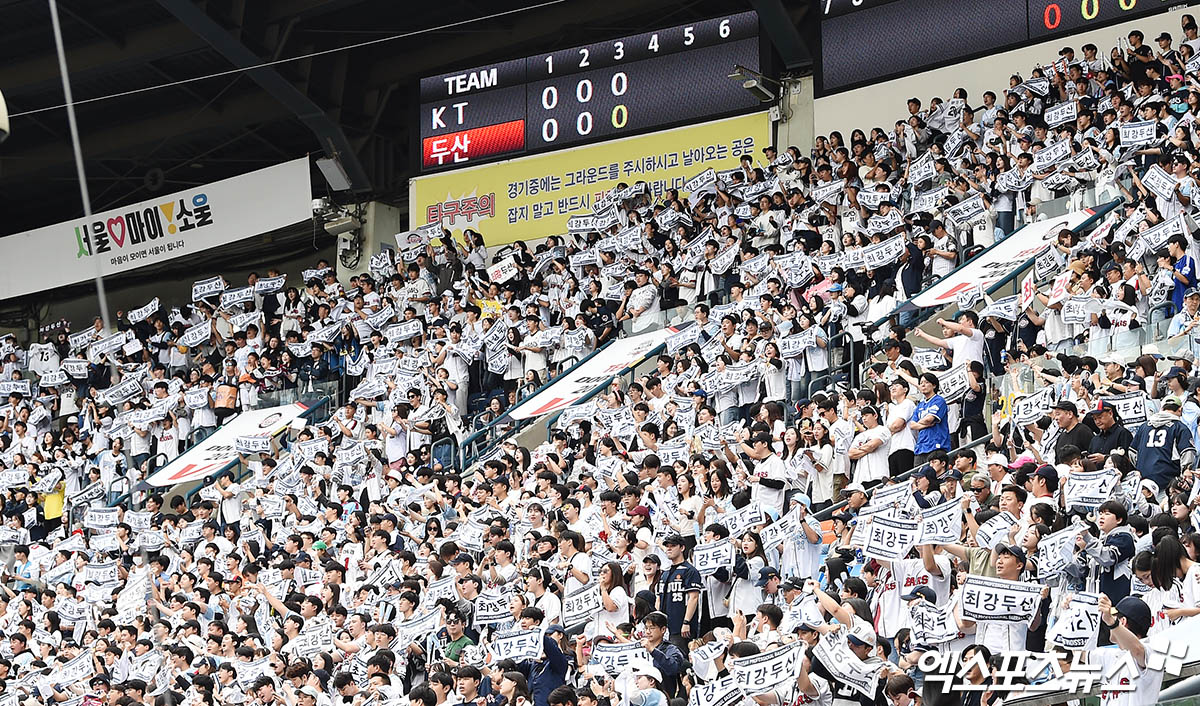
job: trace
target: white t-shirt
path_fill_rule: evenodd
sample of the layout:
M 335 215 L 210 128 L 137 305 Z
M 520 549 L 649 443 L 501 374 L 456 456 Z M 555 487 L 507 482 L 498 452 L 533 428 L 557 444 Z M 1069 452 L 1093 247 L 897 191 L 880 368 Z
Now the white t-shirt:
M 561 600 L 553 593 L 547 592 L 534 602 L 532 594 L 529 595 L 529 599 L 533 602 L 533 606 L 543 611 L 545 624 L 555 624 L 561 622 Z
M 1095 649 L 1089 654 L 1089 662 L 1102 666 L 1099 680 L 1101 685 L 1100 700 L 1101 706 L 1140 706 L 1157 703 L 1164 673 L 1160 670 L 1140 669 L 1127 651 L 1115 646 Z M 1105 690 L 1107 685 L 1121 685 L 1127 688 L 1131 683 L 1135 688 L 1130 691 Z
M 810 671 L 808 675 L 810 682 L 818 693 L 814 698 L 802 692 L 791 682 L 789 687 L 782 687 L 775 690 L 779 704 L 789 706 L 832 706 L 833 702 L 832 690 L 827 679 Z
M 888 456 L 890 451 L 889 442 L 892 433 L 883 425 L 878 425 L 870 429 L 865 430 L 856 435 L 852 442 L 851 448 L 866 444 L 873 440 L 877 440 L 881 442 L 877 448 L 864 456 L 857 459 L 854 471 L 854 482 L 866 483 L 887 478 L 889 474 Z
M 28 366 L 29 370 L 41 376 L 58 369 L 60 364 L 60 358 L 53 344 L 47 343 L 36 343 L 30 345 L 28 353 Z
M 616 610 L 610 612 L 602 608 L 588 624 L 587 633 L 589 637 L 597 635 L 608 635 L 612 633 L 608 626 L 609 622 L 614 626 L 629 621 L 629 611 L 631 600 L 624 588 L 617 587 L 609 591 L 609 597 L 616 605 Z
M 155 434 L 158 444 L 157 448 L 158 452 L 164 455 L 168 461 L 172 460 L 179 455 L 178 441 L 179 441 L 179 429 L 174 425 L 168 428 L 160 426 L 156 428 Z
M 242 493 L 240 484 L 234 483 L 223 489 L 224 492 L 232 493 L 232 497 L 221 499 L 221 512 L 223 517 L 227 523 L 232 523 L 240 521 L 242 510 L 242 501 L 238 494 Z
M 966 364 L 972 361 L 982 361 L 985 344 L 984 334 L 979 329 L 971 329 L 971 336 L 959 335 L 953 336 L 948 340 L 952 353 L 952 367 Z
M 769 509 L 773 509 L 778 513 L 782 511 L 785 492 L 786 488 L 768 488 L 760 482 L 752 485 L 752 500 L 759 503 Z M 777 454 L 773 454 L 757 465 L 754 470 L 756 477 L 782 481 L 786 479 L 786 471 L 784 463 Z
M 587 584 L 578 580 L 571 569 L 575 569 L 590 577 L 592 572 L 592 563 L 591 558 L 586 552 L 577 552 L 569 561 L 571 567 L 568 571 L 567 577 L 564 583 L 564 595 L 568 595 Z
M 915 434 L 906 422 L 900 431 L 892 434 L 888 449 L 889 454 L 902 450 L 912 451 L 915 447 Z M 886 422 L 887 427 L 896 419 L 903 419 L 910 423 L 915 409 L 915 403 L 910 399 L 906 398 L 900 402 L 889 406 Z

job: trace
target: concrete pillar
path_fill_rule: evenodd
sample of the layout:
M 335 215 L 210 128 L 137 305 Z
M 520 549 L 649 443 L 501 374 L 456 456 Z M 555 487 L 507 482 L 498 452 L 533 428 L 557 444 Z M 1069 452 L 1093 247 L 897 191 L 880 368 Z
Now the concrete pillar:
M 395 235 L 406 230 L 402 222 L 401 212 L 398 208 L 378 202 L 371 202 L 367 204 L 360 231 L 360 255 L 354 267 L 347 267 L 343 262 L 343 245 L 339 242 L 338 247 L 337 270 L 339 280 L 344 286 L 352 276 L 368 272 L 370 257 L 386 249 L 396 250 Z
M 794 145 L 800 149 L 802 156 L 807 155 L 812 145 L 814 137 L 814 83 L 811 76 L 783 80 L 785 93 L 784 110 L 772 109 L 772 118 L 775 122 L 776 130 L 776 138 L 775 145 L 781 154 L 788 147 Z

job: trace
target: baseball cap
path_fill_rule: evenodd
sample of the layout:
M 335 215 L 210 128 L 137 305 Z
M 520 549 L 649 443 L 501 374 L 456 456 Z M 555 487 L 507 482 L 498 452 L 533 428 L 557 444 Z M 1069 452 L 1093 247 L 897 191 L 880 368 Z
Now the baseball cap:
M 1013 544 L 1011 545 L 1002 543 L 997 546 L 996 550 L 997 554 L 1005 553 L 1010 555 L 1017 559 L 1022 564 L 1026 562 L 1027 558 L 1026 552 L 1020 546 Z
M 842 512 L 844 513 L 833 514 L 832 519 L 841 521 L 844 523 L 848 524 L 855 519 L 854 515 L 848 512 Z
M 1181 409 L 1182 405 L 1178 396 L 1169 396 L 1163 401 L 1162 406 L 1163 409 Z
M 927 586 L 917 586 L 910 592 L 902 596 L 900 600 L 910 601 L 920 597 L 932 603 L 936 603 L 936 594 L 933 589 Z
M 1056 482 L 1059 480 L 1059 475 L 1057 470 L 1055 467 L 1048 465 L 1042 465 L 1036 469 L 1032 475 L 1041 477 L 1047 480 L 1052 480 Z
M 319 691 L 314 687 L 310 685 L 305 685 L 304 687 L 300 688 L 298 692 L 300 695 L 304 695 L 309 696 L 315 699 L 319 699 L 321 695 Z
M 1114 614 L 1122 616 L 1139 628 L 1141 633 L 1147 632 L 1151 624 L 1151 611 L 1143 600 L 1134 596 L 1127 596 L 1119 601 L 1112 609 Z
M 1172 38 L 1170 34 L 1166 32 L 1162 32 L 1157 38 L 1156 36 L 1156 41 L 1170 41 Z
M 786 590 L 803 590 L 804 586 L 804 582 L 803 579 L 796 577 L 792 577 L 784 580 L 781 584 L 781 589 Z
M 632 673 L 636 676 L 647 676 L 653 679 L 657 682 L 662 682 L 662 673 L 650 663 L 643 660 L 638 660 L 632 665 Z
M 451 562 L 452 566 L 454 564 L 466 563 L 470 564 L 472 561 L 471 557 L 465 553 L 459 553 Z
M 1030 453 L 1027 452 L 1020 455 L 1009 464 L 1009 469 L 1018 469 L 1027 463 L 1036 461 L 1035 457 Z
M 642 505 L 638 505 L 628 512 L 629 515 L 640 515 L 645 517 L 649 517 L 650 513 L 648 507 Z
M 756 587 L 765 587 L 770 580 L 781 576 L 775 568 L 767 566 L 760 569 L 759 577 L 756 583 Z
M 1117 409 L 1112 403 L 1102 399 L 1097 401 L 1096 406 L 1088 413 L 1093 414 L 1099 414 L 1106 411 L 1112 412 L 1115 416 L 1117 413 Z
M 865 493 L 866 491 L 864 486 L 858 482 L 854 482 L 844 486 L 841 492 L 844 495 L 849 495 L 856 491 Z
M 673 533 L 664 537 L 661 543 L 665 546 L 673 545 L 680 546 L 686 545 L 683 538 L 679 533 Z
M 875 647 L 877 640 L 877 636 L 873 627 L 866 621 L 856 616 L 853 620 L 850 626 L 847 634 L 847 638 L 851 643 L 871 647 Z
M 987 458 L 986 465 L 998 465 L 1006 467 L 1008 466 L 1008 459 L 1002 454 L 993 454 Z
M 1078 414 L 1078 408 L 1075 403 L 1068 400 L 1060 400 L 1051 408 L 1059 410 L 1066 411 Z
M 833 292 L 839 292 L 843 290 L 843 286 L 839 283 L 835 283 L 829 287 L 828 291 Z

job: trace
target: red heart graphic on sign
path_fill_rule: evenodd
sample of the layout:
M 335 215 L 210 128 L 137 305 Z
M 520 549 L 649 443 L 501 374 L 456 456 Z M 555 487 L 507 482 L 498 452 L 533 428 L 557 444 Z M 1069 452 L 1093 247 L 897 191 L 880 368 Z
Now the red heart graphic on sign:
M 123 217 L 118 216 L 107 220 L 107 227 L 108 233 L 113 242 L 119 247 L 123 247 L 125 241 L 126 231 L 126 225 Z M 120 234 L 119 237 L 113 225 L 119 225 Z

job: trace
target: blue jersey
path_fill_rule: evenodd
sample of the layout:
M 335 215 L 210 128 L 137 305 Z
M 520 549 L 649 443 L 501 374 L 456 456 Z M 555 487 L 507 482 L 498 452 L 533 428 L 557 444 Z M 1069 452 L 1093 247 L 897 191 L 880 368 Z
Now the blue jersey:
M 932 398 L 917 403 L 912 419 L 918 421 L 929 415 L 935 416 L 938 421 L 932 426 L 918 431 L 914 450 L 914 454 L 926 454 L 939 449 L 950 451 L 951 445 L 948 424 L 948 407 L 946 401 L 939 395 L 935 394 Z
M 668 628 L 671 635 L 679 635 L 685 620 L 689 594 L 693 592 L 698 593 L 703 590 L 703 582 L 697 569 L 687 561 L 674 565 L 663 574 L 657 587 L 658 609 L 667 616 Z M 690 622 L 692 635 L 698 635 L 699 625 L 699 604 Z
M 1172 301 L 1176 311 L 1182 310 L 1185 290 L 1196 286 L 1198 280 L 1195 262 L 1190 256 L 1184 255 L 1175 263 L 1174 268 L 1176 274 L 1183 276 L 1186 281 L 1181 282 L 1178 278 L 1174 278 L 1174 288 L 1172 296 Z
M 1153 480 L 1160 489 L 1166 489 L 1169 483 L 1180 474 L 1180 455 L 1192 447 L 1193 439 L 1185 424 L 1177 419 L 1171 419 L 1157 425 L 1153 422 L 1161 416 L 1156 415 L 1140 426 L 1134 436 L 1132 446 L 1136 453 L 1136 466 L 1143 479 Z

